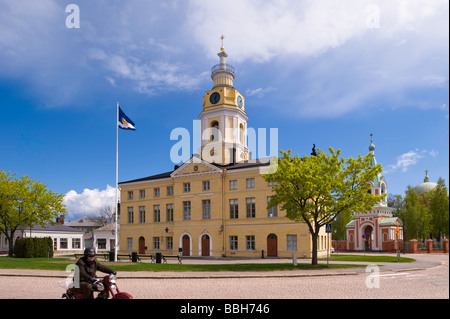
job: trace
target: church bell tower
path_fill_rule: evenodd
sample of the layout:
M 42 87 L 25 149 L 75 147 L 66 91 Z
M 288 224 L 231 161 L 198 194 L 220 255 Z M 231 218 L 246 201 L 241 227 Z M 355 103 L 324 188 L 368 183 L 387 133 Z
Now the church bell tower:
M 222 42 L 221 52 L 218 53 L 219 59 L 219 64 L 214 65 L 211 70 L 211 78 L 213 82 L 213 88 L 206 92 L 203 98 L 203 109 L 199 117 L 201 121 L 201 158 L 206 161 L 223 165 L 231 164 L 243 161 L 248 160 L 247 135 L 247 121 L 248 117 L 245 111 L 245 98 L 233 85 L 235 77 L 235 71 L 233 66 L 226 63 L 227 54 L 223 46 L 223 36 L 221 36 Z

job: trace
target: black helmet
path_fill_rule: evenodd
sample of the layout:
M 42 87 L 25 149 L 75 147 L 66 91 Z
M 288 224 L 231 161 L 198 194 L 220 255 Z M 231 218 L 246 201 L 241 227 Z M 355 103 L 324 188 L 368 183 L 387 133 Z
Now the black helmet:
M 96 253 L 94 248 L 86 248 L 84 251 L 84 257 L 93 256 L 97 255 L 96 254 Z

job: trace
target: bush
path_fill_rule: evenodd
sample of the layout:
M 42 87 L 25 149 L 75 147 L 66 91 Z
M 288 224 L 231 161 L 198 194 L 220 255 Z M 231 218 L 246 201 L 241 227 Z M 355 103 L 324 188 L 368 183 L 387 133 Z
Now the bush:
M 48 256 L 53 257 L 53 241 L 49 236 L 44 238 L 20 238 L 15 241 L 14 249 L 14 253 L 15 257 L 22 258 L 29 258 L 46 257 Z M 50 248 L 50 252 L 49 254 L 48 248 Z

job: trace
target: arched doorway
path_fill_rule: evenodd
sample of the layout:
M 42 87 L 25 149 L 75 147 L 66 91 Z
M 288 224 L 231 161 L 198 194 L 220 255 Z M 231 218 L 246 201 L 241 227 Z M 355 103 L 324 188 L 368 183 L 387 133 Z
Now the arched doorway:
M 201 238 L 202 256 L 210 256 L 210 236 L 206 234 L 203 234 Z
M 138 253 L 141 254 L 145 254 L 145 239 L 142 235 L 140 238 L 139 236 L 139 246 Z
M 365 251 L 371 251 L 372 249 L 372 234 L 373 230 L 372 226 L 368 225 L 369 226 L 366 226 L 364 230 L 365 240 L 364 244 L 365 246 Z
M 273 234 L 269 234 L 267 238 L 267 257 L 277 257 L 277 237 L 276 235 L 272 233 Z
M 182 237 L 182 255 L 185 256 L 190 256 L 190 238 L 187 234 Z

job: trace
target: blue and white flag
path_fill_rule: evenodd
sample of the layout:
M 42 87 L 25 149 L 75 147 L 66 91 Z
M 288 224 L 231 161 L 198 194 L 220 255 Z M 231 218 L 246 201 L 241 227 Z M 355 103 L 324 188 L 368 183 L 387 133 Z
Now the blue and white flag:
M 119 108 L 119 113 L 118 124 L 119 128 L 126 130 L 136 130 L 135 125 L 135 123 L 122 111 L 120 107 Z

